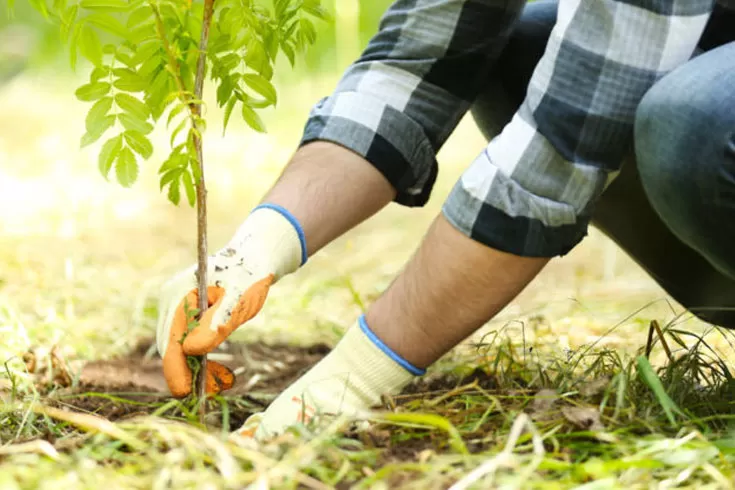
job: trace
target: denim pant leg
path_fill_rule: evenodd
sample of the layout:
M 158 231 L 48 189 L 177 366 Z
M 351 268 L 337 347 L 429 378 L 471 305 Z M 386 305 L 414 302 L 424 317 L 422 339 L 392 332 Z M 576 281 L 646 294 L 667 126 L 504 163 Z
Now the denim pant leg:
M 635 155 L 631 154 L 619 175 L 597 204 L 592 223 L 615 242 L 653 278 L 671 296 L 700 318 L 718 325 L 735 328 L 735 279 L 713 265 L 701 251 L 684 242 L 654 208 L 642 184 Z M 537 63 L 542 56 L 555 21 L 558 4 L 557 0 L 538 0 L 526 5 L 522 17 L 490 76 L 487 87 L 477 98 L 472 108 L 472 114 L 478 127 L 487 139 L 494 137 L 510 120 L 524 98 L 528 82 Z M 710 22 L 700 45 L 709 48 L 722 40 L 723 34 L 717 23 L 725 13 L 718 11 Z M 664 120 L 659 128 L 664 131 L 668 121 Z M 729 40 L 735 33 L 725 32 Z
M 702 54 L 670 73 L 656 84 L 644 97 L 638 109 L 635 127 L 635 148 L 639 171 L 644 189 L 656 212 L 680 240 L 698 252 L 725 275 L 735 280 L 735 41 Z

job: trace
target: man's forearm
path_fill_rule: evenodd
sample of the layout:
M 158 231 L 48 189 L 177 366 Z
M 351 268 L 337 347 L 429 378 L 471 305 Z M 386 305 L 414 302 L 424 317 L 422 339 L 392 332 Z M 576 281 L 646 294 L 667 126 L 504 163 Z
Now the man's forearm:
M 391 349 L 413 365 L 422 368 L 427 367 L 501 311 L 537 274 L 549 259 L 521 257 L 495 250 L 471 239 L 454 228 L 441 214 L 433 224 L 416 253 L 398 277 L 366 313 L 366 320 L 372 331 Z
M 349 150 L 336 144 L 321 141 L 307 144 L 297 151 L 275 184 L 265 196 L 262 201 L 279 205 L 289 210 L 302 226 L 306 240 L 308 254 L 312 255 L 326 245 L 380 210 L 394 199 L 395 190 L 381 173 L 360 156 Z

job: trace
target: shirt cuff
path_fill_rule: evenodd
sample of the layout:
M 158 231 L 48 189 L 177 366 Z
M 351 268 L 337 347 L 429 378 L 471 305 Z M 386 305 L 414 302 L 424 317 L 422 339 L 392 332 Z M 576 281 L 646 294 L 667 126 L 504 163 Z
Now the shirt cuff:
M 420 125 L 397 109 L 372 96 L 356 92 L 340 92 L 322 99 L 312 109 L 305 127 L 300 146 L 313 141 L 328 141 L 344 147 L 363 157 L 383 175 L 398 192 L 394 202 L 411 207 L 423 206 L 428 200 L 437 176 L 436 154 Z
M 517 198 L 525 194 L 525 198 L 535 202 L 547 212 L 555 210 L 572 219 L 564 223 L 551 226 L 534 217 L 518 215 L 513 216 L 504 210 L 474 196 L 463 184 L 462 180 L 457 182 L 450 193 L 442 208 L 442 214 L 456 229 L 470 238 L 494 249 L 519 256 L 549 258 L 566 255 L 570 251 L 587 235 L 590 217 L 586 215 L 575 215 L 564 203 L 552 203 L 545 199 L 530 195 L 509 178 L 503 180 L 509 194 Z M 501 178 L 496 178 L 497 185 Z

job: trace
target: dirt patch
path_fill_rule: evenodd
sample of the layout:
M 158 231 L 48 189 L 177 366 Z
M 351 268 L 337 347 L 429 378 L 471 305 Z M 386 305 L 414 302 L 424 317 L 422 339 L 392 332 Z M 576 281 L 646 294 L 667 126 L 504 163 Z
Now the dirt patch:
M 152 351 L 153 339 L 143 339 L 126 355 L 115 359 L 91 361 L 82 366 L 75 386 L 54 391 L 50 396 L 59 404 L 69 408 L 97 414 L 112 420 L 153 413 L 171 399 L 162 371 L 162 359 Z M 235 386 L 221 394 L 227 398 L 243 398 L 252 403 L 232 404 L 230 416 L 233 424 L 243 421 L 250 413 L 265 406 L 269 400 L 282 391 L 328 353 L 331 349 L 325 343 L 303 347 L 281 344 L 252 343 L 248 344 L 228 343 L 209 356 L 236 372 Z
M 143 339 L 126 355 L 114 359 L 89 361 L 69 375 L 63 373 L 64 359 L 58 358 L 53 362 L 51 372 L 37 371 L 38 376 L 48 381 L 55 380 L 56 388 L 46 391 L 47 402 L 76 411 L 91 413 L 116 421 L 142 415 L 156 414 L 168 417 L 183 417 L 182 408 L 169 403 L 172 399 L 162 373 L 162 361 L 155 352 L 154 339 Z M 319 344 L 303 347 L 284 344 L 259 343 L 245 344 L 227 343 L 209 357 L 223 364 L 237 374 L 233 388 L 222 393 L 227 402 L 227 411 L 230 429 L 238 427 L 254 412 L 261 411 L 280 393 L 331 351 L 327 344 Z M 368 448 L 383 449 L 379 458 L 380 465 L 395 461 L 420 461 L 430 452 L 440 452 L 447 444 L 445 434 L 429 431 L 420 434 L 414 429 L 407 430 L 405 434 L 377 427 L 366 432 L 346 433 L 347 437 L 358 439 Z M 455 391 L 469 384 L 488 391 L 497 391 L 497 379 L 478 368 L 463 376 L 438 373 L 417 379 L 391 400 L 396 408 L 417 399 L 431 399 L 448 396 L 446 403 L 450 403 Z M 208 424 L 211 428 L 222 427 L 224 411 L 220 405 L 213 401 L 208 410 Z M 76 376 L 76 381 L 71 387 L 59 388 L 59 384 Z

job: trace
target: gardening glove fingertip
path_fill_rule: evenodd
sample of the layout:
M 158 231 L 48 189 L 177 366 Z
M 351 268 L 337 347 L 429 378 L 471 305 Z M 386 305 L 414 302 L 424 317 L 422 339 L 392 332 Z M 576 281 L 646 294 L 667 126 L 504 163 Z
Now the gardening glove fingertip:
M 233 371 L 227 367 L 215 361 L 207 361 L 207 367 L 206 390 L 207 394 L 212 395 L 216 395 L 223 391 L 229 390 L 234 385 L 236 377 Z
M 170 391 L 174 397 L 179 398 L 187 396 L 191 390 L 192 374 L 187 362 L 181 343 L 182 339 L 187 331 L 187 318 L 184 306 L 187 303 L 196 302 L 197 298 L 195 290 L 186 295 L 179 305 L 173 312 L 166 350 L 163 356 L 163 368 L 164 376 Z

